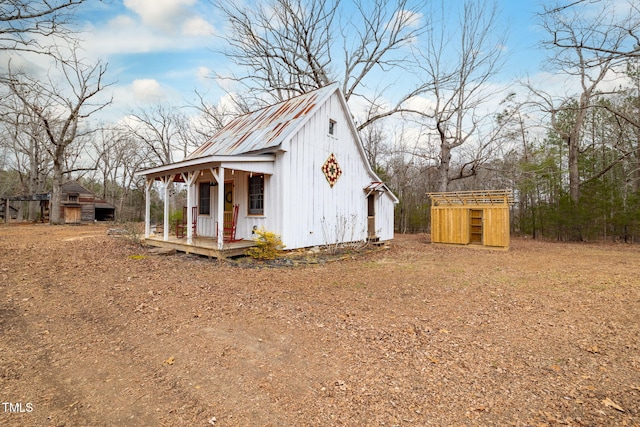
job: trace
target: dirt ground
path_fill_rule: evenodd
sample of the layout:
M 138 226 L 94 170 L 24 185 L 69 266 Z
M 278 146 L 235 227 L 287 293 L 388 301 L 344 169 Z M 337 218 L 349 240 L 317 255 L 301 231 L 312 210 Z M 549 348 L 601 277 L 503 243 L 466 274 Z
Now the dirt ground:
M 154 256 L 122 237 L 107 236 L 107 226 L 0 226 L 0 426 L 327 426 L 640 426 L 640 245 L 569 244 L 516 239 L 508 252 L 433 245 L 424 235 L 397 236 L 390 247 L 331 262 L 278 267 L 240 265 L 187 255 Z

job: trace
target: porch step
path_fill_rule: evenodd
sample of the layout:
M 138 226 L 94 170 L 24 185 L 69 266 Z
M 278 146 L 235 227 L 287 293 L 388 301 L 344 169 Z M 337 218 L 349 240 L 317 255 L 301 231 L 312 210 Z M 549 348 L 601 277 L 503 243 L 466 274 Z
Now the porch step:
M 380 241 L 380 238 L 378 237 L 370 237 L 367 239 L 369 243 L 373 244 L 375 246 L 382 246 L 386 243 L 384 241 Z
M 152 255 L 167 256 L 176 254 L 176 249 L 170 248 L 155 247 L 153 248 L 148 250 L 148 253 Z

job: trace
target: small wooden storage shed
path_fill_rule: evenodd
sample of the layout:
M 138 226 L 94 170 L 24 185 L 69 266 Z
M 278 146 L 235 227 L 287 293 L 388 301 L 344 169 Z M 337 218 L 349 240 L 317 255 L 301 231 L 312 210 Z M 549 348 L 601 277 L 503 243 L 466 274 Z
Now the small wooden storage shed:
M 484 190 L 482 191 L 466 191 L 429 193 L 432 202 L 431 211 L 431 242 L 436 243 L 461 244 L 466 245 L 470 244 L 507 249 L 510 243 L 510 222 L 509 207 L 513 202 L 513 194 L 511 190 Z

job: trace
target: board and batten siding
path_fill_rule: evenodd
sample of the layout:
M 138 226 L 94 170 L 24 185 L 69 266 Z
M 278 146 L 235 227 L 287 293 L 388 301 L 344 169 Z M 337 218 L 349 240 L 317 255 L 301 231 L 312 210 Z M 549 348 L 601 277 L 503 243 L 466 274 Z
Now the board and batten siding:
M 238 162 L 238 166 L 246 170 L 233 170 L 231 159 L 225 168 L 225 180 L 234 180 L 234 203 L 239 205 L 236 238 L 251 239 L 253 227 L 264 228 L 281 236 L 283 243 L 287 249 L 326 245 L 339 242 L 362 241 L 368 238 L 368 205 L 365 188 L 380 180 L 371 170 L 368 164 L 346 105 L 339 91 L 335 91 L 319 104 L 310 117 L 300 124 L 298 128 L 272 152 L 275 157 L 273 165 L 255 165 L 261 172 L 266 172 L 264 184 L 264 215 L 248 215 L 248 181 L 252 165 Z M 393 239 L 394 204 L 395 198 L 389 192 L 375 192 L 375 233 L 382 240 Z M 198 215 L 197 233 L 201 236 L 214 236 L 216 232 L 218 187 L 211 187 L 210 215 Z M 323 165 L 333 153 L 342 173 L 332 188 L 321 169 Z M 193 207 L 198 205 L 197 182 L 191 192 Z M 213 180 L 211 173 L 204 169 L 199 180 L 206 182 Z M 328 134 L 330 120 L 335 121 L 335 130 L 333 135 Z
M 365 197 L 364 189 L 372 179 L 350 127 L 349 120 L 337 94 L 333 94 L 283 147 L 284 152 L 277 160 L 271 188 L 275 196 L 280 192 L 281 202 L 274 213 L 278 219 L 277 229 L 282 230 L 281 235 L 284 244 L 289 249 L 334 243 L 338 241 L 357 241 L 367 239 L 367 201 Z M 332 188 L 321 170 L 323 164 L 333 152 L 343 173 Z M 329 120 L 334 120 L 336 124 L 334 135 L 329 135 Z
M 224 182 L 233 182 L 233 203 L 239 205 L 236 238 L 252 239 L 252 230 L 255 225 L 257 228 L 266 227 L 266 220 L 268 212 L 274 209 L 272 205 L 266 203 L 265 210 L 265 215 L 248 215 L 248 185 L 249 173 L 243 171 L 226 168 Z M 210 194 L 210 215 L 204 215 L 198 214 L 197 225 L 197 234 L 201 236 L 207 236 L 212 237 L 216 235 L 217 214 L 218 200 L 218 186 L 212 186 Z M 199 199 L 199 182 L 196 182 L 192 191 L 192 206 L 197 206 Z M 265 175 L 265 194 L 271 194 L 270 183 L 271 179 L 271 175 Z M 209 182 L 208 178 L 202 182 Z
M 395 204 L 390 199 L 389 195 L 385 193 L 380 193 L 376 196 L 375 211 L 375 228 L 377 237 L 381 240 L 392 240 L 394 237 L 394 212 Z

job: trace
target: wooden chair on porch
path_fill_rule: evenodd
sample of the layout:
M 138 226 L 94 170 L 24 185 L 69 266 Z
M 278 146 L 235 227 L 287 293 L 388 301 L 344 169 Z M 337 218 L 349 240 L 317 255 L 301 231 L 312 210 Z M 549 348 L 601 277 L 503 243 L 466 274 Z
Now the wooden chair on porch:
M 223 241 L 228 243 L 238 241 L 243 239 L 236 239 L 236 232 L 238 213 L 239 204 L 233 205 L 232 211 L 224 211 L 223 232 Z M 218 223 L 216 223 L 216 237 L 217 239 L 218 227 Z
M 176 235 L 179 239 L 186 236 L 188 227 L 187 224 L 188 219 L 187 218 L 187 206 L 183 207 L 183 212 L 182 219 L 178 219 L 176 222 Z M 193 235 L 195 238 L 196 234 L 197 228 L 197 205 L 192 208 L 192 224 L 191 224 L 193 231 Z

